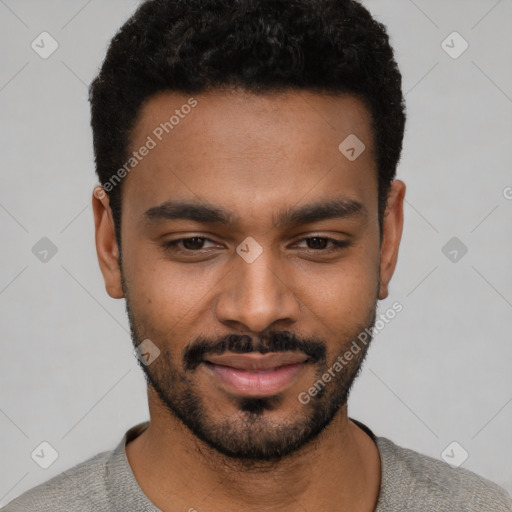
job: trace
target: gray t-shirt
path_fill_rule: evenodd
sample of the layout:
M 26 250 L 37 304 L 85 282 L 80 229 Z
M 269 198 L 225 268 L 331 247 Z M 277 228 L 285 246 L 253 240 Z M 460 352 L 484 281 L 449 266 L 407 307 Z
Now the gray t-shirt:
M 377 444 L 381 460 L 381 486 L 377 506 L 374 512 L 512 512 L 512 501 L 505 490 L 490 481 L 462 468 L 453 468 L 444 462 L 398 446 L 388 439 L 375 436 L 369 428 L 356 420 L 352 420 L 367 432 Z M 150 422 L 143 422 L 129 429 L 115 450 L 103 452 L 39 485 L 23 494 L 4 507 L 1 512 L 161 512 L 142 491 L 133 474 L 126 455 L 125 446 L 126 442 L 136 437 L 146 429 Z

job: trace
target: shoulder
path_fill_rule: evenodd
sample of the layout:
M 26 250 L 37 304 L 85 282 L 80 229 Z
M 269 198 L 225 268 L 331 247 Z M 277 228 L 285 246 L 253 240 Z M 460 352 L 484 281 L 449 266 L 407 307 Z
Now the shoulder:
M 80 512 L 84 511 L 91 512 L 104 512 L 107 508 L 103 505 L 107 498 L 106 479 L 107 463 L 112 451 L 106 451 L 96 455 L 77 465 L 55 476 L 49 480 L 27 491 L 4 507 L 0 512 Z
M 381 494 L 376 512 L 387 512 L 387 510 L 413 510 L 463 512 L 512 512 L 512 500 L 506 491 L 496 484 L 464 468 L 455 468 L 444 462 L 409 449 L 401 447 L 384 437 L 376 437 L 382 463 L 382 471 Z

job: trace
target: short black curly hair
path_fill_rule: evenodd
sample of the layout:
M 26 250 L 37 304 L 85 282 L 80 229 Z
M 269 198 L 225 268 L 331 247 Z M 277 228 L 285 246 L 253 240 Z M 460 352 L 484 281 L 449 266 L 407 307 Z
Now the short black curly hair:
M 119 30 L 112 40 L 99 73 L 92 83 L 89 92 L 96 170 L 101 184 L 105 186 L 114 173 L 129 159 L 130 136 L 143 103 L 158 92 L 171 91 L 191 94 L 232 87 L 240 87 L 249 92 L 261 94 L 286 90 L 307 90 L 320 93 L 351 94 L 361 99 L 371 115 L 378 174 L 378 205 L 380 234 L 391 182 L 394 178 L 401 152 L 405 125 L 405 104 L 401 88 L 401 77 L 385 26 L 374 19 L 365 7 L 353 0 L 145 0 Z M 120 248 L 121 200 L 122 182 L 108 192 L 114 220 L 117 240 Z

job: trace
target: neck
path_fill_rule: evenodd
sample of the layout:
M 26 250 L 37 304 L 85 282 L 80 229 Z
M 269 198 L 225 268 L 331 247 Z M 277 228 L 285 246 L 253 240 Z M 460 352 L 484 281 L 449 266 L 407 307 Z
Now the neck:
M 162 408 L 150 406 L 151 424 L 141 435 L 126 445 L 127 456 L 135 477 L 144 492 L 156 506 L 165 512 L 179 509 L 196 511 L 207 510 L 212 512 L 236 508 L 252 511 L 297 510 L 297 502 L 305 510 L 371 512 L 376 507 L 380 484 L 380 460 L 377 447 L 368 435 L 348 419 L 346 405 L 341 409 L 326 429 L 314 440 L 295 452 L 277 461 L 255 462 L 229 458 L 213 449 L 198 439 L 178 420 Z

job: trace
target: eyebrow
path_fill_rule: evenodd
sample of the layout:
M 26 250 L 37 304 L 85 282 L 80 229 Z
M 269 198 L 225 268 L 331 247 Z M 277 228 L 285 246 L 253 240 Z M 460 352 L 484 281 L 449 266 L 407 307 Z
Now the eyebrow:
M 333 218 L 347 218 L 359 216 L 367 217 L 368 213 L 366 207 L 360 202 L 346 198 L 338 198 L 333 200 L 321 201 L 283 210 L 273 215 L 272 220 L 275 227 L 286 227 L 310 223 Z M 233 213 L 221 207 L 206 204 L 170 200 L 149 209 L 143 215 L 143 220 L 148 221 L 177 220 L 185 219 L 201 223 L 208 223 L 226 225 L 235 223 L 237 218 Z
M 364 217 L 368 216 L 366 207 L 361 202 L 346 198 L 341 198 L 326 201 L 322 201 L 304 205 L 299 207 L 286 209 L 272 218 L 276 227 L 285 227 L 310 223 L 333 218 L 347 218 L 359 216 Z
M 202 223 L 230 224 L 234 220 L 232 215 L 225 209 L 206 204 L 195 203 L 179 201 L 173 201 L 169 200 L 155 207 L 148 209 L 143 215 L 143 219 L 152 221 L 186 219 Z

